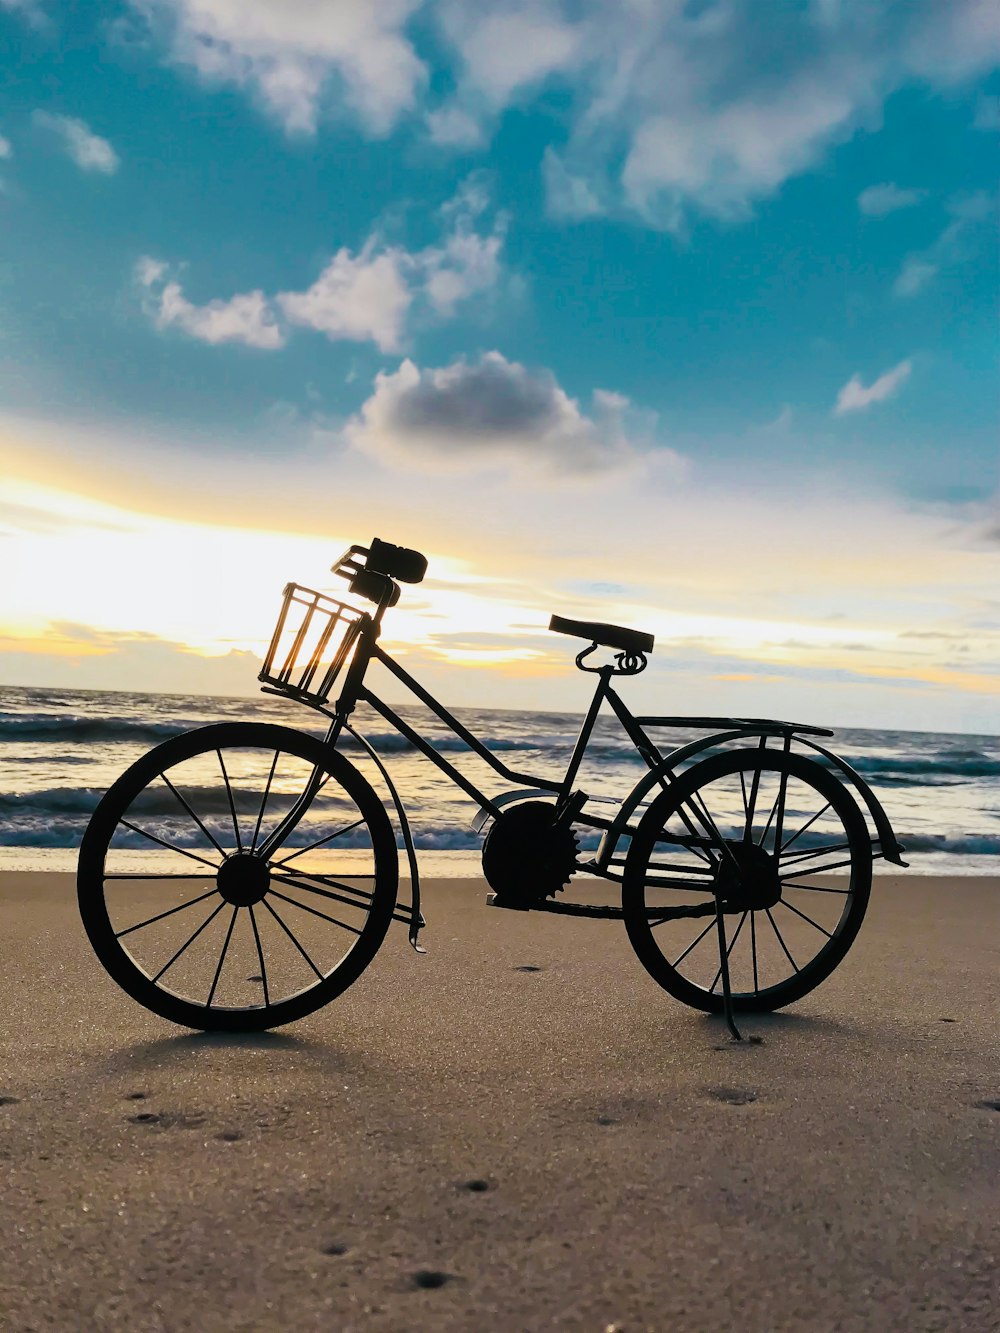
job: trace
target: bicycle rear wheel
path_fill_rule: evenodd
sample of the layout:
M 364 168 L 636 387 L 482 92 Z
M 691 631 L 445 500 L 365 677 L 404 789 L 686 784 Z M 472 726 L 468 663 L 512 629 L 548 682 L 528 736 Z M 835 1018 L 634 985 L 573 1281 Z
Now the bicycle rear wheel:
M 85 929 L 101 963 L 120 986 L 146 1008 L 180 1025 L 209 1030 L 263 1030 L 304 1017 L 334 999 L 355 981 L 377 952 L 393 916 L 398 882 L 397 852 L 390 822 L 376 792 L 347 759 L 310 736 L 272 724 L 230 723 L 206 727 L 167 741 L 136 762 L 109 789 L 95 811 L 82 842 L 78 872 L 78 900 Z M 312 786 L 315 796 L 295 826 L 282 825 L 298 798 Z
M 646 970 L 670 994 L 693 1008 L 716 1013 L 723 1009 L 721 956 L 715 914 L 678 916 L 671 909 L 708 907 L 721 895 L 725 904 L 724 929 L 734 1010 L 768 1012 L 800 999 L 828 977 L 852 945 L 865 915 L 870 891 L 872 864 L 871 843 L 863 817 L 843 784 L 813 759 L 779 750 L 739 750 L 714 755 L 690 767 L 651 803 L 630 844 L 623 880 L 623 914 L 631 944 Z

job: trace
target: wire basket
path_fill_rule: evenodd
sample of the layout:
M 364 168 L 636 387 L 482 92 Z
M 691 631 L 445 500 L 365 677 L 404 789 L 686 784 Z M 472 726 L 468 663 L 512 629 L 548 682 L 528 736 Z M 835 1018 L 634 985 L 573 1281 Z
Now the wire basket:
M 291 582 L 285 586 L 283 604 L 259 678 L 272 690 L 298 701 L 313 704 L 325 704 L 338 674 L 350 657 L 364 624 L 369 618 L 366 613 L 350 605 Z

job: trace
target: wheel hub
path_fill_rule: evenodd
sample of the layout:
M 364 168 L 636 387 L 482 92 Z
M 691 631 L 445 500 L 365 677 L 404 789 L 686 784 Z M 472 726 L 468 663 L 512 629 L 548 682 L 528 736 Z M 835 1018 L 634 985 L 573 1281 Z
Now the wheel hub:
M 237 852 L 226 859 L 219 869 L 217 876 L 218 891 L 227 902 L 238 907 L 254 905 L 263 899 L 269 889 L 270 875 L 267 863 L 252 852 Z
M 762 910 L 772 907 L 781 899 L 781 888 L 777 859 L 758 844 L 737 840 L 726 840 L 727 852 L 723 855 L 714 880 L 713 890 L 731 910 Z

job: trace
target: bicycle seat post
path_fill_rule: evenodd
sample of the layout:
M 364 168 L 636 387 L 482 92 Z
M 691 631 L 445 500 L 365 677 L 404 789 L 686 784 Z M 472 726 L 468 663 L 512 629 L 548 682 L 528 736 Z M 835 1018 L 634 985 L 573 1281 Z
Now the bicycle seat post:
M 611 677 L 614 673 L 614 668 L 608 665 L 597 669 L 598 682 L 587 714 L 583 722 L 564 776 L 559 798 L 559 805 L 568 800 L 601 707 L 606 697 Z

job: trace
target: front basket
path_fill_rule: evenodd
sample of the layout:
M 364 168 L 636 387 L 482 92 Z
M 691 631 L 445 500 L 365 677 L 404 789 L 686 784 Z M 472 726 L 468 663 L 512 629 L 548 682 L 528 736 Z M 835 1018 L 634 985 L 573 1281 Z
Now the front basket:
M 285 586 L 282 609 L 259 678 L 271 688 L 297 701 L 313 704 L 325 704 L 338 674 L 350 657 L 361 629 L 371 617 L 352 606 L 296 584 Z

